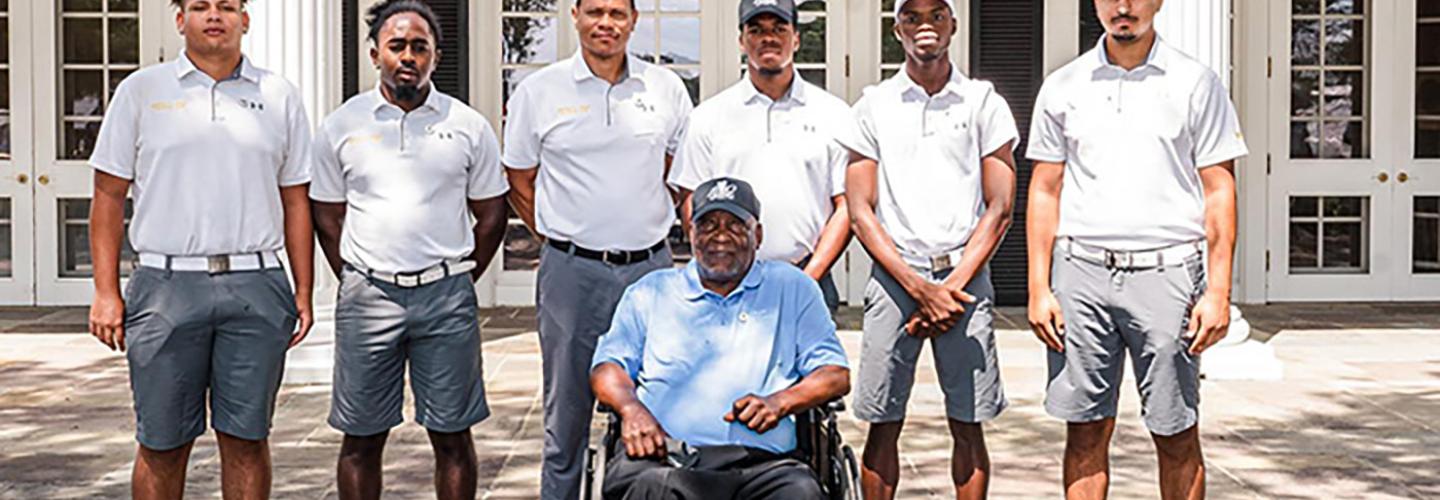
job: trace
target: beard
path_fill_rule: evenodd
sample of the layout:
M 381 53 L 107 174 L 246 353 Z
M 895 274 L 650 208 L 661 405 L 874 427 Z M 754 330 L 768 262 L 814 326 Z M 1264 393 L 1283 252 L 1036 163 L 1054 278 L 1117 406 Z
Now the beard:
M 1130 43 L 1135 41 L 1139 39 L 1138 35 L 1132 32 L 1126 32 L 1122 33 L 1118 33 L 1110 35 L 1116 42 L 1125 43 Z
M 393 90 L 395 99 L 402 102 L 412 102 L 419 98 L 420 92 L 420 87 L 415 85 L 397 85 Z

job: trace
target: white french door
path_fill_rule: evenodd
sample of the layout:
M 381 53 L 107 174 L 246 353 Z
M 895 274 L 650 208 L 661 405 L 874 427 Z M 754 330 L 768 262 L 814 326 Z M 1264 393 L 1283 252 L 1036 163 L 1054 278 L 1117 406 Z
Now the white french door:
M 34 302 L 34 248 L 29 237 L 33 231 L 33 184 L 35 159 L 33 137 L 34 100 L 30 98 L 33 86 L 31 71 L 33 28 L 30 23 L 32 6 L 30 2 L 0 2 L 0 304 L 30 304 Z
M 93 173 L 86 162 L 92 151 L 106 107 L 118 83 L 140 67 L 164 60 L 167 46 L 174 47 L 173 11 L 167 0 L 36 0 L 10 3 L 29 8 L 28 74 L 32 80 L 28 100 L 32 104 L 28 143 L 34 146 L 29 164 L 30 212 L 33 227 L 22 235 L 32 242 L 33 302 L 40 305 L 88 303 L 92 291 L 88 231 L 88 215 Z M 133 255 L 127 242 L 121 270 L 128 275 Z M 7 175 L 3 189 L 13 189 Z
M 1440 39 L 1440 2 L 1429 0 L 1292 0 L 1272 3 L 1269 15 L 1272 31 L 1270 51 L 1273 67 L 1269 87 L 1270 145 L 1267 158 L 1271 168 L 1269 187 L 1269 300 L 1378 300 L 1440 298 L 1439 213 L 1434 206 L 1440 195 L 1440 150 L 1440 74 L 1434 46 Z

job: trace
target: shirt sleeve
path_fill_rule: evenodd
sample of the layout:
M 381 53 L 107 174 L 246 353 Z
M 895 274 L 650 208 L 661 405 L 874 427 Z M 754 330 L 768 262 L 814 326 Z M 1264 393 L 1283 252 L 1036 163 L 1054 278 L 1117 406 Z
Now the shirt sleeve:
M 503 164 L 510 169 L 532 169 L 539 167 L 541 141 L 536 128 L 538 112 L 531 103 L 530 87 L 536 83 L 533 78 L 522 82 L 506 105 L 507 114 L 505 118 Z
M 1042 88 L 1036 100 L 1025 158 L 1035 161 L 1056 163 L 1065 162 L 1068 154 L 1063 121 L 1054 102 L 1056 93 L 1048 81 Z
M 979 134 L 982 156 L 988 156 L 996 152 L 1008 143 L 1018 143 L 1019 135 L 1015 119 L 1007 101 L 997 92 L 992 87 L 986 96 L 977 116 L 977 124 L 980 128 Z
M 1222 82 L 1214 73 L 1209 73 L 1192 97 L 1189 126 L 1194 138 L 1194 157 L 1196 166 L 1201 168 L 1215 165 L 1248 155 L 1248 150 L 1238 120 L 1238 115 Z
M 282 187 L 296 186 L 311 182 L 312 154 L 313 141 L 310 122 L 297 90 L 287 82 L 285 87 L 289 90 L 287 116 L 288 133 L 285 159 L 279 173 L 279 182 Z
M 698 123 L 700 116 L 692 114 L 690 122 L 683 135 L 679 149 L 675 152 L 668 183 L 673 187 L 692 191 L 712 175 L 713 153 L 707 127 L 702 123 Z
M 677 114 L 672 131 L 667 141 L 667 154 L 676 155 L 688 128 L 690 116 L 694 108 L 692 101 L 687 88 L 677 74 L 676 78 L 679 83 L 678 91 L 674 97 Z
M 649 292 L 645 285 L 637 283 L 626 290 L 621 299 L 613 316 L 609 330 L 599 338 L 592 360 L 591 370 L 605 363 L 613 363 L 621 367 L 633 379 L 638 378 L 642 360 L 646 333 L 640 312 L 647 309 L 645 302 Z
M 879 147 L 869 100 L 870 95 L 868 91 L 854 106 L 851 117 L 838 127 L 836 135 L 836 140 L 841 146 L 862 156 L 872 159 L 879 159 Z
M 343 169 L 339 155 L 339 149 L 331 140 L 328 124 L 322 124 L 315 136 L 312 151 L 314 162 L 311 185 L 309 191 L 309 197 L 315 201 L 329 203 L 342 203 L 346 201 L 346 188 Z
M 117 88 L 103 119 L 98 137 L 89 162 L 94 169 L 126 180 L 133 180 L 135 176 L 135 168 L 139 153 L 138 135 L 140 128 L 141 111 L 139 92 L 131 77 L 124 80 Z
M 498 140 L 493 129 L 487 120 L 479 118 L 478 131 L 472 155 L 473 163 L 469 166 L 467 192 L 468 198 L 474 200 L 490 199 L 505 194 L 510 188 L 501 166 Z
M 806 376 L 824 366 L 837 366 L 849 368 L 846 355 L 836 333 L 836 327 L 825 304 L 821 290 L 815 281 L 802 274 L 797 281 L 802 282 L 793 288 L 802 296 L 798 301 L 799 309 L 794 327 L 796 332 L 796 360 L 795 367 L 801 377 Z

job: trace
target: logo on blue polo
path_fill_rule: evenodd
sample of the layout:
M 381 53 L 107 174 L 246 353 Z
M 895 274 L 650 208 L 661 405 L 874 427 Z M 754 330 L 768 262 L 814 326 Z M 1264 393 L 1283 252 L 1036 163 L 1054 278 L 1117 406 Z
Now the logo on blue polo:
M 712 188 L 707 195 L 707 199 L 711 201 L 722 200 L 734 201 L 737 187 L 727 181 L 721 180 Z

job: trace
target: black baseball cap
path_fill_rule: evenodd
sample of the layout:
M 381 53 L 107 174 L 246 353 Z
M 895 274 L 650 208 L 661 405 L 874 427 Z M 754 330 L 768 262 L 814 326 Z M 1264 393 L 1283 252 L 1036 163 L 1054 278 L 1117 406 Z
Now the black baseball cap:
M 704 215 L 716 210 L 723 210 L 749 222 L 758 221 L 760 214 L 760 205 L 751 185 L 743 180 L 726 177 L 711 179 L 697 187 L 692 196 L 692 222 L 698 222 Z
M 740 0 L 739 11 L 740 27 L 744 26 L 753 18 L 762 14 L 773 14 L 789 24 L 796 25 L 797 10 L 794 0 Z

